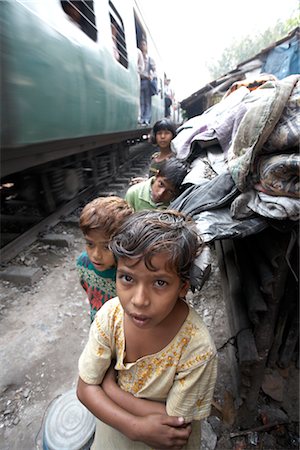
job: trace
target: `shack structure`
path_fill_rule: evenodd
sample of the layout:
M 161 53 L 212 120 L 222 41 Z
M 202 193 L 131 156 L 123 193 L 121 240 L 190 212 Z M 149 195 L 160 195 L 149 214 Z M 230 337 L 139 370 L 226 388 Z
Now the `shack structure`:
M 288 35 L 269 46 L 251 58 L 237 65 L 237 67 L 231 71 L 215 80 L 212 81 L 185 99 L 180 102 L 181 109 L 184 110 L 188 119 L 201 114 L 206 110 L 221 100 L 229 88 L 235 83 L 249 78 L 251 79 L 260 74 L 267 73 L 275 75 L 278 79 L 282 79 L 291 74 L 295 74 L 300 73 L 300 27 L 297 27 L 292 31 Z
M 250 427 L 257 418 L 259 395 L 263 392 L 280 406 L 285 400 L 285 389 L 288 385 L 282 377 L 282 369 L 298 374 L 299 364 L 299 226 L 300 210 L 299 187 L 300 158 L 299 154 L 300 138 L 300 30 L 298 26 L 287 36 L 248 60 L 238 65 L 236 69 L 205 86 L 180 103 L 189 119 L 179 127 L 177 135 L 172 142 L 172 150 L 179 159 L 188 160 L 191 164 L 191 170 L 186 179 L 187 188 L 170 206 L 192 215 L 207 246 L 215 248 L 222 276 L 223 289 L 229 323 L 235 342 L 235 350 L 231 352 L 233 375 L 236 380 L 237 391 L 235 395 L 241 399 L 237 425 Z M 292 420 L 298 420 L 299 404 L 284 405 Z M 251 90 L 247 80 L 256 78 L 261 81 Z

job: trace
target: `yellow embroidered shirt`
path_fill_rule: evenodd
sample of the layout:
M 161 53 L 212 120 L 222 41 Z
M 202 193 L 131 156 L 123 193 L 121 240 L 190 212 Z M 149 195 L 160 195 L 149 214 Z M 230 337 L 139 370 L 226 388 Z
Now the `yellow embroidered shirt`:
M 209 415 L 217 373 L 217 357 L 215 345 L 205 325 L 199 315 L 191 307 L 186 319 L 178 333 L 168 345 L 157 353 L 143 357 L 134 362 L 124 363 L 125 356 L 124 321 L 124 311 L 117 297 L 103 305 L 97 313 L 91 328 L 88 342 L 79 359 L 79 375 L 87 384 L 100 384 L 113 358 L 116 360 L 115 368 L 118 372 L 118 383 L 121 388 L 137 397 L 164 402 L 169 416 L 183 416 L 187 422 L 201 419 Z

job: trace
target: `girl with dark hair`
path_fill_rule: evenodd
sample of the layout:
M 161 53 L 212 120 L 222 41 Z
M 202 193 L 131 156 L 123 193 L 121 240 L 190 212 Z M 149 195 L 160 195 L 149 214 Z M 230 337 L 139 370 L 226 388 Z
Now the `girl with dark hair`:
M 157 150 L 153 153 L 151 157 L 148 176 L 150 178 L 157 175 L 164 162 L 173 156 L 174 156 L 171 149 L 171 141 L 176 135 L 176 128 L 174 123 L 169 119 L 165 118 L 160 120 L 155 123 L 151 132 L 150 139 L 151 143 L 157 146 Z M 133 177 L 128 185 L 133 185 L 145 181 L 147 177 Z
M 149 176 L 155 176 L 160 169 L 163 162 L 169 158 L 174 155 L 171 150 L 171 141 L 176 135 L 176 129 L 174 123 L 170 120 L 165 118 L 158 121 L 154 124 L 151 134 L 151 139 L 152 143 L 158 145 L 158 150 L 151 156 L 151 160 L 149 170 Z

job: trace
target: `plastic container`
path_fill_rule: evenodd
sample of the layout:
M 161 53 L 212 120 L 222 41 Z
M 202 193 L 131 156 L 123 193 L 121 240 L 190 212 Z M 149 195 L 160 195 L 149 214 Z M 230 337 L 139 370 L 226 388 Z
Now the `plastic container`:
M 45 420 L 43 432 L 43 450 L 89 450 L 94 438 L 95 426 L 95 418 L 79 401 L 76 395 L 76 390 L 72 389 L 55 400 L 49 409 Z

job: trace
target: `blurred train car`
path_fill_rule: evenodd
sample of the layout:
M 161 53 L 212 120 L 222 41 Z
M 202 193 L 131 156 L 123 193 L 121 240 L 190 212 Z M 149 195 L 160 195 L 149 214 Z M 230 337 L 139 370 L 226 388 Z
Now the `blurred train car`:
M 61 202 L 74 197 L 84 186 L 87 179 L 95 181 L 113 175 L 128 157 L 128 145 L 141 140 L 148 130 L 138 124 L 140 83 L 137 67 L 137 47 L 141 38 L 147 37 L 149 55 L 155 59 L 160 90 L 159 94 L 152 97 L 152 123 L 164 116 L 163 68 L 159 54 L 136 1 L 108 0 L 52 1 L 30 0 L 1 1 L 0 18 L 1 42 L 1 186 L 14 186 L 26 199 L 36 201 L 42 192 L 44 207 L 51 211 Z

